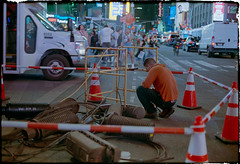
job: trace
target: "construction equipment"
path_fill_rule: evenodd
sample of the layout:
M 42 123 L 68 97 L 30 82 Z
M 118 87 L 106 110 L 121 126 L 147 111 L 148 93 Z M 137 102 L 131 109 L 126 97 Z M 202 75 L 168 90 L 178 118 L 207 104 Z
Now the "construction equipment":
M 113 113 L 111 115 L 107 116 L 105 120 L 104 119 L 104 124 L 113 125 L 125 125 L 142 126 L 154 126 L 156 125 L 152 122 L 138 119 L 134 118 L 126 117 L 117 115 Z M 123 133 L 124 136 L 141 140 L 148 141 L 152 141 L 154 135 L 152 134 L 143 134 L 127 133 Z
M 82 162 L 118 162 L 120 158 L 121 152 L 117 147 L 97 136 L 87 131 L 86 132 L 81 131 L 81 132 L 76 131 L 68 134 L 66 142 L 66 147 L 67 151 L 77 159 Z

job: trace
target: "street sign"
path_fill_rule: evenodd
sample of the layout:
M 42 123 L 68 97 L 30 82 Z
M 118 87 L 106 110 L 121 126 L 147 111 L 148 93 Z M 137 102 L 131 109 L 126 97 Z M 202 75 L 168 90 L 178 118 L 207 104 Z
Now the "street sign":
M 130 25 L 136 20 L 129 12 L 128 14 L 120 19 L 121 22 L 125 22 L 127 26 L 128 25 L 129 26 Z

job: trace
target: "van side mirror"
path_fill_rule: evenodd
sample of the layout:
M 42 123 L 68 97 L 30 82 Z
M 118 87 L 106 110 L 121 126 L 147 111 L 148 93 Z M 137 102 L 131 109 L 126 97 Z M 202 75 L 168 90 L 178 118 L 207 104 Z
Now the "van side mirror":
M 73 26 L 72 19 L 70 18 L 68 18 L 68 24 L 67 22 L 68 31 L 73 31 Z

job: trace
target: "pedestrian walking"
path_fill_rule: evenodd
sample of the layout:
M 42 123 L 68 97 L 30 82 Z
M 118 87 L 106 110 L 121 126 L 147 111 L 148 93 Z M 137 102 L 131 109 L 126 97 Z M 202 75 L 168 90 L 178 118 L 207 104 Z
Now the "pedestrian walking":
M 141 48 L 142 49 L 139 48 L 137 53 L 135 55 L 136 58 L 140 60 L 141 59 L 143 59 L 144 62 L 145 59 L 144 58 L 146 50 Z M 140 47 L 145 47 L 146 45 L 147 39 L 147 35 L 144 34 L 142 40 L 140 42 Z
M 157 40 L 156 35 L 152 35 L 150 38 L 149 42 L 148 43 L 148 47 L 158 47 L 159 49 L 159 46 L 157 44 Z M 146 57 L 147 58 L 156 58 L 156 50 L 152 49 L 148 49 L 147 53 L 148 51 L 148 53 Z
M 113 32 L 113 30 L 107 25 L 103 26 L 105 27 L 100 31 L 101 44 L 102 44 L 101 46 L 106 48 L 110 48 L 111 46 L 111 36 Z M 104 57 L 103 60 L 103 64 L 106 64 L 107 59 L 111 60 L 108 58 Z M 108 53 L 108 52 L 109 51 L 105 52 Z
M 136 33 L 137 32 L 133 32 L 133 46 L 136 47 L 138 46 L 138 39 Z M 133 53 L 134 55 L 137 50 L 135 47 L 133 50 Z
M 126 46 L 132 46 L 132 41 L 133 37 L 131 33 L 131 30 L 128 28 L 127 28 L 124 36 L 123 45 Z M 132 65 L 131 66 L 133 69 L 134 67 L 134 61 L 133 52 L 132 48 L 127 48 L 128 53 L 130 56 Z
M 178 96 L 178 90 L 176 80 L 172 73 L 165 65 L 166 64 L 159 64 L 152 58 L 147 58 L 144 62 L 144 66 L 146 69 L 148 73 L 147 77 L 145 79 L 142 83 L 142 85 L 137 88 L 136 92 L 139 99 L 141 103 L 145 109 L 147 113 L 145 117 L 148 118 L 156 118 L 157 116 L 157 112 L 156 107 L 157 107 L 163 110 L 160 114 L 159 112 L 159 117 L 164 118 L 166 118 L 170 116 L 174 111 L 173 105 L 176 103 Z M 152 89 L 149 88 L 153 85 L 154 88 Z
M 90 41 L 88 33 L 85 29 L 84 25 L 80 24 L 82 25 L 79 25 L 78 30 L 78 34 L 79 34 L 84 38 L 85 42 L 84 42 L 86 47 L 88 47 L 90 45 Z
M 113 48 L 117 48 L 118 44 L 117 45 L 118 38 L 120 34 L 119 32 L 114 30 L 114 27 L 111 27 L 111 29 L 115 32 L 112 33 L 111 42 L 111 47 Z M 116 53 L 117 51 L 116 50 L 112 50 L 112 54 Z
M 93 47 L 97 47 L 98 37 L 98 36 L 95 31 L 94 29 L 91 33 L 90 39 L 91 37 L 90 41 L 91 39 L 90 43 L 90 46 Z M 92 49 L 92 53 L 95 54 L 96 53 L 96 49 Z

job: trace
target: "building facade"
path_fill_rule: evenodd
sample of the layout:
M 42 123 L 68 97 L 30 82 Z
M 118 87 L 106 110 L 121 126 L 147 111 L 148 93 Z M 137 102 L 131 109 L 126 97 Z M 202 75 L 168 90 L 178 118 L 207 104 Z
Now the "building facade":
M 238 9 L 238 4 L 236 3 L 231 3 L 225 2 L 227 3 L 221 2 L 205 2 L 203 3 L 189 3 L 189 27 L 193 29 L 198 28 L 199 28 L 208 24 L 210 24 L 214 22 L 226 22 L 233 21 L 237 22 L 237 18 L 236 16 Z M 219 12 L 215 10 L 222 7 L 222 8 L 219 15 Z M 218 7 L 215 6 L 218 5 Z

